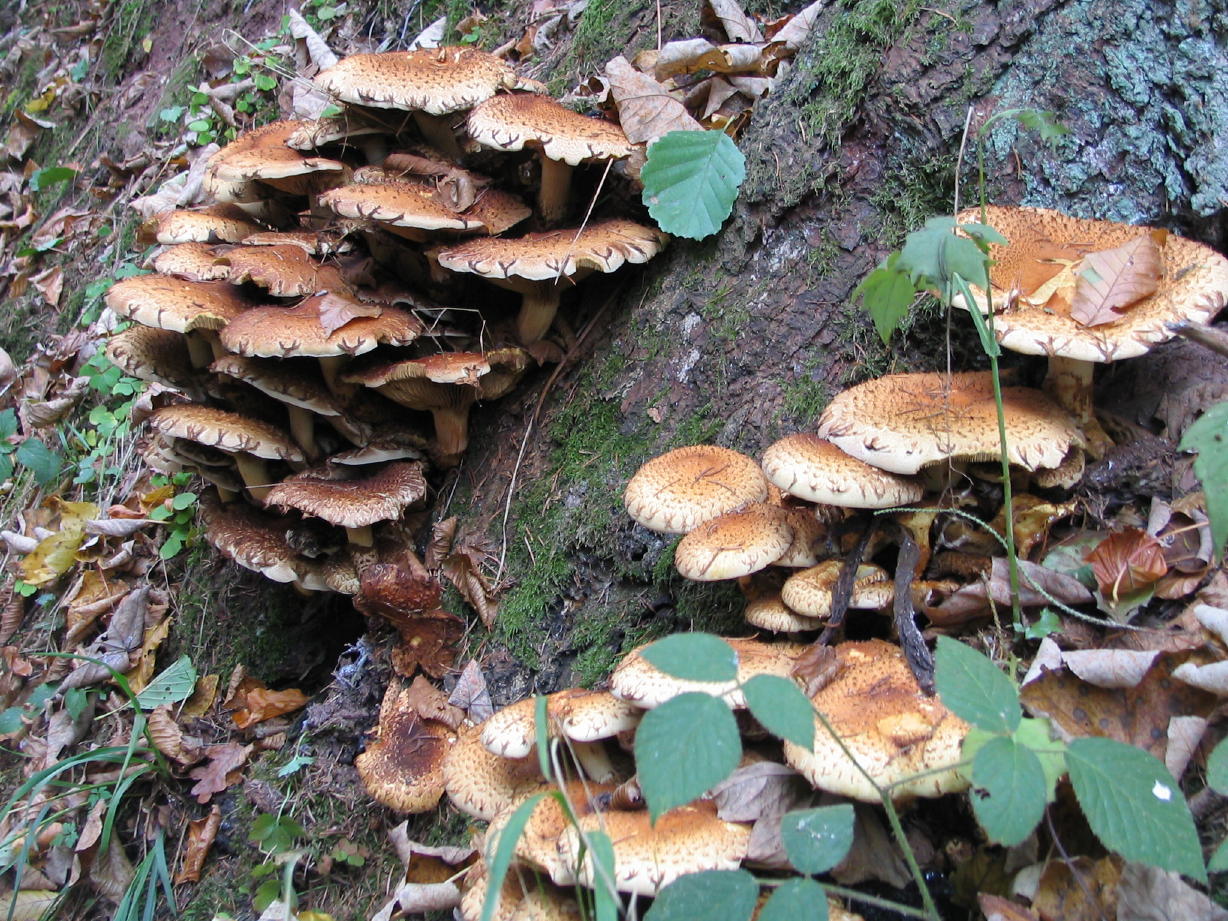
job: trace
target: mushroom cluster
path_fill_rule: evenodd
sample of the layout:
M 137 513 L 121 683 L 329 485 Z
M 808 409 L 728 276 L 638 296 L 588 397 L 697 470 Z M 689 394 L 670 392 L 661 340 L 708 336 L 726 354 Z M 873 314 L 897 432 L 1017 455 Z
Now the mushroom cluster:
M 335 98 L 337 113 L 314 120 L 281 120 L 242 135 L 208 159 L 203 186 L 216 202 L 204 208 L 157 214 L 142 229 L 143 239 L 161 246 L 148 261 L 155 273 L 124 279 L 110 289 L 106 303 L 119 318 L 135 324 L 112 337 L 107 354 L 128 373 L 175 393 L 151 414 L 148 461 L 159 472 L 195 471 L 216 485 L 218 501 L 208 503 L 208 539 L 240 564 L 307 589 L 356 590 L 356 571 L 379 557 L 380 526 L 426 504 L 431 471 L 457 465 L 467 446 L 470 407 L 508 394 L 535 363 L 557 359 L 561 350 L 543 341 L 562 298 L 584 275 L 647 261 L 665 245 L 665 235 L 622 214 L 599 211 L 588 223 L 566 229 L 597 178 L 582 165 L 628 156 L 634 149 L 615 122 L 578 115 L 548 98 L 539 84 L 519 78 L 506 61 L 475 49 L 448 47 L 347 57 L 316 76 L 316 87 Z M 231 507 L 241 494 L 256 508 Z

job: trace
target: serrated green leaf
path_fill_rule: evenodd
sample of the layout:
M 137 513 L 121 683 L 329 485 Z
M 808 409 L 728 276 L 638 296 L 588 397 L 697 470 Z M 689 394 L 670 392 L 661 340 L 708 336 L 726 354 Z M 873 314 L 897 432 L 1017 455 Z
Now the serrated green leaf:
M 17 448 L 14 456 L 17 461 L 30 470 L 36 481 L 41 487 L 45 487 L 57 480 L 63 467 L 63 461 L 60 455 L 46 446 L 40 439 L 30 438 L 22 442 Z
M 781 677 L 769 675 L 759 675 L 753 677 L 742 686 L 747 704 L 752 714 L 768 731 L 781 738 L 786 739 L 808 750 L 814 747 L 814 712 L 810 701 L 793 682 Z
M 711 870 L 682 876 L 663 888 L 643 917 L 648 921 L 749 921 L 753 914 L 760 888 L 752 875 L 744 870 Z
M 1021 843 L 1032 831 L 1042 818 L 1046 802 L 1046 778 L 1039 759 L 1031 750 L 1007 736 L 996 736 L 983 745 L 974 760 L 971 777 L 974 788 L 970 794 L 974 812 L 981 826 L 991 841 L 1008 847 Z
M 1206 769 L 1206 783 L 1216 792 L 1222 795 L 1228 795 L 1228 738 L 1220 741 L 1213 750 L 1207 760 Z
M 197 672 L 188 655 L 183 655 L 162 672 L 154 677 L 136 697 L 136 705 L 144 710 L 152 710 L 159 706 L 174 704 L 187 699 L 193 693 L 197 678 Z
M 782 840 L 790 863 L 800 872 L 813 875 L 826 872 L 844 859 L 852 845 L 854 836 L 854 811 L 851 803 L 789 812 L 782 817 L 780 828 Z
M 1067 749 L 1066 760 L 1072 786 L 1091 828 L 1104 846 L 1127 859 L 1182 873 L 1202 882 L 1207 878 L 1197 831 L 1180 787 L 1160 760 L 1140 749 L 1108 738 L 1084 737 L 1072 741 Z
M 37 192 L 42 191 L 54 185 L 72 181 L 76 175 L 76 170 L 62 166 L 39 169 L 32 174 L 29 181 L 31 190 Z
M 498 903 L 504 880 L 514 855 L 515 845 L 533 811 L 546 794 L 537 792 L 519 805 L 498 833 L 493 858 L 489 857 L 489 873 L 486 890 L 488 897 L 484 899 L 481 921 L 491 921 Z
M 733 681 L 737 674 L 737 654 L 730 645 L 720 638 L 708 633 L 696 632 L 668 636 L 651 644 L 642 651 L 641 655 L 652 665 L 663 672 L 679 679 L 695 681 Z
M 795 878 L 787 880 L 774 890 L 758 916 L 758 921 L 827 921 L 829 915 L 826 895 L 821 885 L 809 878 Z
M 903 320 L 917 295 L 917 289 L 909 275 L 898 268 L 899 252 L 892 252 L 882 264 L 866 276 L 853 292 L 853 297 L 861 299 L 875 326 L 884 344 L 888 343 L 891 336 Z
M 653 821 L 667 810 L 694 800 L 730 774 L 736 766 L 741 753 L 741 741 L 735 717 L 721 700 L 702 693 L 692 692 L 680 695 L 647 712 L 636 731 L 634 747 L 639 783 Z
M 1207 511 L 1211 523 L 1214 553 L 1220 554 L 1228 537 L 1228 400 L 1212 407 L 1187 429 L 1180 443 L 1181 450 L 1198 452 L 1194 462 L 1194 470 L 1202 485 L 1206 499 Z
M 928 219 L 923 228 L 908 235 L 900 252 L 899 269 L 908 273 L 914 282 L 925 287 L 935 288 L 949 296 L 956 275 L 983 289 L 988 287 L 988 257 L 972 239 L 954 234 L 956 223 L 952 217 L 936 217 Z
M 976 222 L 966 222 L 957 225 L 960 230 L 977 241 L 985 245 L 994 244 L 1004 245 L 1008 242 L 1006 238 L 992 226 Z
M 641 172 L 643 187 L 642 201 L 657 224 L 668 233 L 693 239 L 701 239 L 717 232 L 730 213 L 739 188 L 745 177 L 745 158 L 730 138 L 721 131 L 673 131 L 654 141 L 648 148 L 646 162 Z
M 1015 731 L 1022 717 L 1018 692 L 1008 677 L 988 658 L 961 642 L 939 636 L 935 658 L 935 685 L 944 705 L 962 719 L 989 732 L 1010 733 Z

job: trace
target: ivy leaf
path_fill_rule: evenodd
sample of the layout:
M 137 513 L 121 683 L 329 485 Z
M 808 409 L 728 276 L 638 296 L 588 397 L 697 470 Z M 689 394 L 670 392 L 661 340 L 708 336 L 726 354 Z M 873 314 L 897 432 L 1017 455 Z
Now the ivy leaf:
M 758 921 L 827 921 L 829 916 L 826 896 L 821 885 L 811 879 L 802 877 L 787 880 L 775 889 L 758 916 Z
M 781 836 L 790 863 L 800 872 L 812 875 L 826 872 L 844 859 L 852 845 L 854 836 L 854 811 L 851 803 L 789 812 L 782 817 L 780 826 Z
M 814 747 L 814 715 L 811 702 L 792 681 L 777 676 L 759 675 L 752 678 L 742 686 L 747 704 L 752 714 L 768 731 L 781 738 L 786 739 L 808 750 Z
M 737 675 L 737 654 L 729 644 L 714 635 L 700 632 L 670 635 L 651 644 L 642 651 L 641 655 L 652 665 L 661 671 L 679 679 L 695 681 L 733 681 Z
M 1104 846 L 1127 859 L 1182 873 L 1202 882 L 1207 880 L 1198 834 L 1181 789 L 1161 761 L 1143 750 L 1108 738 L 1084 737 L 1073 740 L 1067 749 L 1066 760 L 1072 786 L 1092 830 Z
M 978 821 L 991 841 L 1009 847 L 1021 843 L 1037 825 L 1042 817 L 1046 802 L 1046 776 L 1039 759 L 1030 749 L 1008 736 L 996 736 L 981 747 L 973 761 L 971 778 L 974 789 L 971 795 L 971 802 Z
M 698 240 L 717 232 L 730 213 L 739 188 L 745 177 L 745 158 L 730 138 L 721 131 L 671 131 L 649 146 L 641 177 L 644 186 L 642 201 L 662 230 L 672 234 Z
M 741 752 L 741 740 L 736 721 L 728 706 L 718 699 L 699 692 L 682 694 L 647 712 L 636 731 L 634 748 L 639 782 L 653 822 L 667 810 L 692 801 L 729 775 L 737 765 Z
M 1180 444 L 1180 450 L 1198 452 L 1194 465 L 1194 470 L 1203 486 L 1213 537 L 1213 551 L 1219 554 L 1228 538 L 1228 400 L 1215 405 L 1186 430 Z
M 1009 734 L 1015 731 L 1022 717 L 1018 692 L 1008 677 L 987 657 L 961 642 L 945 637 L 939 637 L 935 659 L 935 685 L 944 705 L 963 720 L 988 732 Z
M 861 299 L 875 326 L 884 344 L 888 343 L 891 337 L 905 317 L 917 294 L 917 290 L 908 274 L 899 268 L 900 252 L 892 252 L 880 266 L 867 275 L 853 292 L 853 297 Z
M 753 914 L 760 888 L 752 875 L 744 870 L 711 870 L 681 876 L 661 890 L 644 916 L 645 921 L 695 921 L 700 918 L 706 921 L 749 921 Z

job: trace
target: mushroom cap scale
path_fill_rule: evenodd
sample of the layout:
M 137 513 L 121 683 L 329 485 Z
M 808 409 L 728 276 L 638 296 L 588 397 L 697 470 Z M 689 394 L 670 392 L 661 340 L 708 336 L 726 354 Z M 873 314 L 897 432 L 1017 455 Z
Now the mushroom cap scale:
M 129 328 L 113 335 L 106 345 L 106 356 L 125 373 L 142 380 L 157 382 L 173 388 L 187 391 L 194 390 L 198 385 L 184 336 L 175 331 L 140 325 L 134 325 Z
M 531 94 L 510 94 L 491 97 L 474 107 L 467 119 L 468 134 L 478 143 L 497 150 L 516 151 L 528 146 L 540 150 L 547 158 L 574 166 L 585 160 L 607 160 L 629 156 L 635 148 L 618 124 L 577 113 L 546 96 Z
M 178 244 L 191 242 L 214 243 L 236 243 L 245 237 L 265 229 L 251 219 L 245 211 L 232 204 L 218 204 L 195 210 L 176 210 L 159 213 L 145 223 L 142 228 L 142 236 L 151 236 L 158 244 Z
M 244 355 L 262 357 L 323 357 L 364 354 L 381 344 L 408 345 L 421 335 L 424 326 L 411 314 L 394 307 L 383 306 L 378 317 L 358 316 L 330 333 L 321 325 L 321 308 L 324 297 L 335 298 L 343 296 L 333 293 L 309 297 L 294 308 L 262 307 L 250 309 L 221 333 L 221 341 L 226 350 Z M 354 302 L 365 309 L 371 306 Z
M 317 367 L 289 365 L 294 359 L 284 361 L 264 360 L 238 355 L 226 355 L 212 362 L 210 370 L 245 382 L 277 400 L 325 416 L 339 416 L 342 411 L 335 396 L 328 389 Z
M 631 478 L 624 493 L 624 505 L 633 519 L 650 530 L 672 534 L 687 533 L 706 521 L 750 503 L 762 502 L 768 498 L 768 484 L 757 464 L 751 459 L 735 451 L 717 446 L 699 445 L 674 449 L 643 464 Z
M 432 187 L 424 183 L 405 180 L 382 179 L 378 181 L 358 182 L 328 191 L 319 197 L 320 203 L 342 217 L 431 231 L 437 230 L 500 233 L 530 216 L 531 210 L 512 194 L 495 189 L 484 189 L 472 206 L 460 213 L 448 208 L 437 200 Z
M 260 458 L 299 462 L 305 460 L 302 451 L 285 433 L 268 423 L 247 418 L 235 413 L 200 405 L 180 404 L 158 408 L 149 416 L 150 426 L 167 436 L 186 439 L 230 452 L 243 452 Z
M 245 568 L 260 573 L 271 580 L 284 583 L 296 581 L 310 565 L 310 561 L 299 556 L 286 540 L 287 529 L 294 523 L 288 519 L 262 513 L 246 503 L 235 502 L 224 505 L 214 500 L 206 499 L 201 504 L 203 530 L 206 540 L 224 556 Z
M 337 286 L 342 280 L 335 266 L 318 264 L 302 247 L 292 244 L 276 245 L 239 245 L 220 253 L 217 258 L 219 266 L 225 267 L 227 281 L 235 285 L 249 282 L 266 289 L 273 297 L 291 297 L 312 294 L 325 288 Z
M 228 276 L 228 269 L 216 262 L 218 254 L 214 245 L 197 242 L 190 242 L 171 245 L 158 254 L 152 261 L 152 267 L 158 274 L 175 276 L 192 281 L 210 281 L 224 279 Z
M 535 755 L 518 759 L 504 758 L 491 753 L 482 746 L 480 739 L 483 725 L 460 728 L 457 742 L 448 753 L 444 763 L 445 790 L 453 804 L 463 812 L 476 818 L 488 821 L 501 811 L 521 801 L 544 781 Z
M 762 466 L 769 481 L 787 493 L 812 502 L 849 508 L 884 508 L 915 503 L 921 499 L 924 490 L 916 481 L 888 473 L 846 453 L 833 443 L 813 434 L 798 433 L 784 437 L 767 448 L 763 455 Z
M 426 496 L 426 485 L 419 462 L 395 462 L 366 477 L 350 479 L 331 479 L 329 472 L 307 471 L 288 478 L 269 490 L 267 501 L 269 505 L 295 509 L 346 528 L 362 528 L 381 521 L 398 519 L 407 507 Z
M 872 380 L 841 392 L 829 404 L 820 418 L 818 434 L 849 454 L 879 468 L 898 474 L 913 474 L 926 464 L 950 459 L 991 460 L 999 456 L 996 409 L 990 372 L 966 372 L 949 375 L 937 373 L 895 374 Z M 1082 444 L 1082 436 L 1071 417 L 1041 393 L 1025 387 L 1003 387 L 1002 391 L 1010 462 L 1027 470 L 1060 465 L 1071 445 Z
M 842 560 L 829 560 L 794 574 L 782 586 L 780 599 L 789 609 L 805 617 L 824 618 L 830 613 L 833 592 L 843 564 Z M 882 568 L 872 564 L 860 564 L 857 569 L 849 605 L 853 608 L 878 609 L 890 604 L 894 597 L 894 584 Z

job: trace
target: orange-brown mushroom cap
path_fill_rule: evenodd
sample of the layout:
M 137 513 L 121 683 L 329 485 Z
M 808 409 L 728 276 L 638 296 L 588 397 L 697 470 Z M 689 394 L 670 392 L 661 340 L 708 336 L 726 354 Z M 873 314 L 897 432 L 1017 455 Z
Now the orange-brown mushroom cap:
M 671 534 L 687 533 L 704 522 L 745 505 L 766 500 L 768 496 L 768 484 L 762 472 L 752 459 L 729 449 L 707 444 L 675 449 L 648 461 L 633 475 L 624 492 L 624 504 L 632 518 L 650 530 Z

